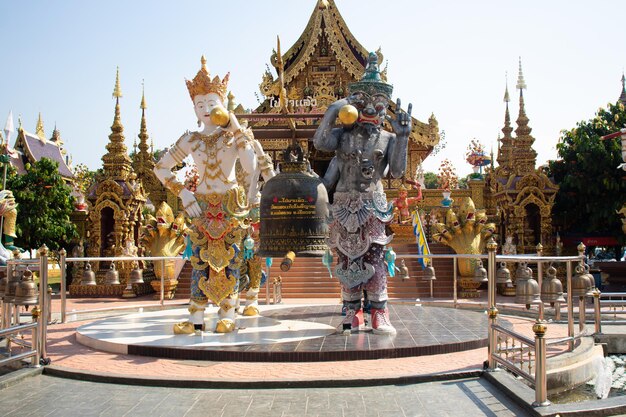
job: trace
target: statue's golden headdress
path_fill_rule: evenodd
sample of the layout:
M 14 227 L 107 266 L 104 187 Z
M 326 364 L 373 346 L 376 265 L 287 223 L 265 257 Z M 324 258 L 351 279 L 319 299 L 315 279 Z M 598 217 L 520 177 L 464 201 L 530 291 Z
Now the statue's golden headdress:
M 211 93 L 215 93 L 219 95 L 222 101 L 225 101 L 227 94 L 227 86 L 229 78 L 229 73 L 227 73 L 221 81 L 217 75 L 211 80 L 209 72 L 206 67 L 206 58 L 202 55 L 201 60 L 202 66 L 192 81 L 186 80 L 186 84 L 192 100 L 198 95 L 203 95 Z

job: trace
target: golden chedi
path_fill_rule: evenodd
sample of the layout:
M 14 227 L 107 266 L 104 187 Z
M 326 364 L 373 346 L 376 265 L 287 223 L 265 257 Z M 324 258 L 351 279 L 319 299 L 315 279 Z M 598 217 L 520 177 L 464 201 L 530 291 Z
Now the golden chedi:
M 349 126 L 355 123 L 358 118 L 358 113 L 357 109 L 353 106 L 348 104 L 341 107 L 338 114 L 338 117 L 342 124 L 346 126 Z

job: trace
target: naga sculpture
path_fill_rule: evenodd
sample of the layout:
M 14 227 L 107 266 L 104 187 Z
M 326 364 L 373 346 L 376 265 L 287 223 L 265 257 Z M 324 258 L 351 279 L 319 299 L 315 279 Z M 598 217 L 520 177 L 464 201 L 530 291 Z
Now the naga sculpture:
M 324 184 L 330 189 L 336 184 L 333 203 L 330 208 L 331 215 L 329 245 L 338 254 L 338 264 L 334 271 L 342 285 L 342 298 L 346 312 L 346 316 L 341 326 L 343 331 L 356 331 L 363 324 L 361 296 L 365 289 L 371 306 L 372 328 L 376 334 L 395 334 L 395 329 L 389 319 L 387 304 L 387 272 L 384 262 L 384 246 L 391 242 L 393 236 L 388 234 L 386 227 L 393 219 L 393 204 L 388 203 L 381 179 L 389 173 L 394 178 L 402 177 L 406 171 L 408 138 L 411 131 L 411 103 L 407 112 L 402 111 L 400 100 L 396 103 L 396 119 L 387 118 L 395 133 L 384 131 L 383 125 L 392 91 L 392 86 L 382 81 L 376 53 L 370 53 L 365 73 L 360 81 L 349 85 L 350 96 L 332 103 L 328 108 L 314 136 L 314 145 L 319 150 L 336 153 L 324 177 Z M 334 127 L 338 115 L 344 127 Z
M 184 133 L 155 166 L 155 173 L 168 189 L 181 198 L 185 210 L 192 222 L 190 235 L 192 244 L 192 277 L 189 321 L 175 325 L 175 331 L 181 333 L 199 332 L 204 330 L 204 311 L 209 299 L 220 307 L 215 332 L 226 333 L 235 330 L 235 310 L 239 292 L 248 286 L 244 315 L 258 315 L 258 289 L 261 279 L 261 264 L 257 257 L 244 257 L 243 240 L 252 234 L 250 227 L 251 208 L 258 204 L 259 197 L 257 181 L 253 178 L 247 191 L 237 179 L 236 166 L 237 160 L 248 176 L 263 174 L 264 180 L 272 176 L 273 171 L 258 141 L 254 139 L 251 129 L 242 127 L 233 113 L 227 112 L 223 104 L 226 98 L 229 73 L 222 80 L 216 75 L 212 80 L 206 67 L 206 59 L 202 56 L 200 69 L 194 79 L 186 82 L 200 127 L 204 125 L 203 131 Z M 171 170 L 189 156 L 198 169 L 198 181 L 194 191 L 187 189 Z
M 176 257 L 185 249 L 185 237 L 189 231 L 185 222 L 183 213 L 179 213 L 175 219 L 171 207 L 163 201 L 159 206 L 155 214 L 157 216 L 148 215 L 146 219 L 146 224 L 143 229 L 141 239 L 142 245 L 151 256 Z M 154 265 L 156 277 L 160 277 L 163 272 L 161 262 L 156 261 Z M 130 254 L 127 256 L 134 256 Z
M 482 254 L 487 242 L 495 230 L 495 223 L 487 223 L 487 216 L 484 210 L 476 210 L 472 199 L 467 197 L 462 200 L 461 205 L 456 213 L 452 208 L 448 209 L 445 216 L 445 223 L 435 223 L 434 228 L 433 240 L 451 247 L 458 254 Z M 476 288 L 481 284 L 473 280 L 476 263 L 476 259 L 459 259 L 458 263 L 461 276 L 460 284 L 463 289 L 462 296 L 473 297 L 478 295 Z

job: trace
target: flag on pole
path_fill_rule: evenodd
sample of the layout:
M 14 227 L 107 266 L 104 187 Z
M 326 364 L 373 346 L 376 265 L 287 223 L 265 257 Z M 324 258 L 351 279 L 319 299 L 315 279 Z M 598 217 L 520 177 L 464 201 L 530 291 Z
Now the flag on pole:
M 12 109 L 9 114 L 4 128 L 5 138 L 8 144 L 11 135 L 14 131 L 14 127 L 13 120 Z
M 412 217 L 413 231 L 416 238 L 416 242 L 419 255 L 429 255 L 430 253 L 426 237 L 421 221 L 418 211 L 417 209 L 412 212 Z M 423 258 L 419 258 L 418 261 L 422 267 L 422 269 L 425 269 L 429 262 L 429 258 L 425 257 Z

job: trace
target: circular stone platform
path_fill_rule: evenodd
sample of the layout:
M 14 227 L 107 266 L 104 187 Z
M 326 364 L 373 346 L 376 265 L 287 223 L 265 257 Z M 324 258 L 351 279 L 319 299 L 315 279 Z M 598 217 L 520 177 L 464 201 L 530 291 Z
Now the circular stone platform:
M 335 331 L 342 321 L 341 305 L 293 306 L 260 306 L 261 317 L 237 317 L 237 330 L 229 334 L 219 334 L 207 331 L 200 335 L 174 335 L 172 330 L 173 324 L 188 319 L 187 309 L 165 310 L 134 314 L 97 321 L 77 328 L 76 338 L 81 344 L 100 350 L 116 353 L 182 359 L 224 361 L 267 361 L 271 362 L 351 360 L 391 358 L 448 353 L 479 348 L 487 345 L 487 319 L 484 313 L 449 308 L 402 305 L 390 305 L 390 318 L 397 330 L 396 336 L 377 335 L 366 331 L 346 336 Z M 217 308 L 207 308 L 206 329 L 213 329 L 215 325 Z

